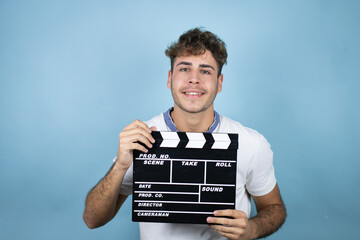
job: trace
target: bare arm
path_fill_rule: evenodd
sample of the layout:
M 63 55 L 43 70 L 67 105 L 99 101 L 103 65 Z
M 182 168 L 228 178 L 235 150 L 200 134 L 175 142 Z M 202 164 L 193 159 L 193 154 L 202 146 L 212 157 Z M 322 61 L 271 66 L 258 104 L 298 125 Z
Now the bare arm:
M 248 220 L 245 213 L 239 210 L 223 210 L 215 211 L 215 217 L 208 217 L 208 223 L 219 224 L 210 226 L 218 232 L 218 233 L 230 239 L 236 240 L 261 238 L 270 235 L 279 229 L 284 222 L 286 217 L 286 210 L 280 195 L 278 186 L 276 185 L 274 189 L 269 193 L 263 196 L 257 197 L 253 197 L 258 211 L 256 216 Z M 230 217 L 233 219 L 225 218 L 225 217 Z
M 285 221 L 286 217 L 286 209 L 284 204 L 281 198 L 279 189 L 277 184 L 274 189 L 268 194 L 260 197 L 253 197 L 257 210 L 257 215 L 249 220 L 252 225 L 254 226 L 254 230 L 256 238 L 260 238 L 268 236 L 273 233 L 277 231 L 282 225 Z
M 116 214 L 127 197 L 118 193 L 126 171 L 132 165 L 133 150 L 138 150 L 143 152 L 147 152 L 147 149 L 137 142 L 141 142 L 151 149 L 154 140 L 151 135 L 151 131 L 157 129 L 154 127 L 150 128 L 144 123 L 138 120 L 136 120 L 123 129 L 119 136 L 119 145 L 117 159 L 109 171 L 88 194 L 85 204 L 85 209 L 83 214 L 83 218 L 86 224 L 90 228 L 94 228 L 102 226 L 111 220 Z

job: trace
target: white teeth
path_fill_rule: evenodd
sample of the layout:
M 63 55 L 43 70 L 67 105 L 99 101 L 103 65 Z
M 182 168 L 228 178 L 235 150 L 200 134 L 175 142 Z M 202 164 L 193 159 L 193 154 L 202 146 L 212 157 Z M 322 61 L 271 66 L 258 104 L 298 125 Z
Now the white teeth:
M 188 92 L 188 93 L 185 94 L 189 95 L 201 95 L 202 93 Z

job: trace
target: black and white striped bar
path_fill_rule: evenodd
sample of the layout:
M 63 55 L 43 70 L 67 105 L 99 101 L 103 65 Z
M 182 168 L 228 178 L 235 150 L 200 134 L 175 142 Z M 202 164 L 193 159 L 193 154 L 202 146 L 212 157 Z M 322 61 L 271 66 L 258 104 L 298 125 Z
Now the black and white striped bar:
M 236 172 L 236 166 L 238 143 L 238 134 L 216 133 L 160 132 L 155 131 L 151 133 L 155 140 L 154 146 L 146 153 L 134 151 L 133 198 L 133 221 L 146 222 L 187 223 L 207 224 L 205 219 L 216 210 L 235 208 Z
M 161 132 L 155 131 L 151 133 L 156 141 L 156 146 L 164 148 L 184 148 L 207 149 L 227 149 L 238 148 L 238 143 L 237 134 L 217 133 L 204 133 L 182 132 Z

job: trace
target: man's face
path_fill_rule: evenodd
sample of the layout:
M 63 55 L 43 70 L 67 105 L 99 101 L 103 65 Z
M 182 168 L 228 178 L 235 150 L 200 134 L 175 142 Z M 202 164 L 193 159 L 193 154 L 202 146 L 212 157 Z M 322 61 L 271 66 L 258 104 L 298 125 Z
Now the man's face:
M 213 102 L 216 96 L 222 89 L 223 75 L 221 74 L 218 78 L 218 67 L 215 59 L 210 51 L 206 50 L 205 54 L 199 55 L 180 56 L 174 60 L 173 72 L 169 71 L 167 86 L 171 90 L 175 106 L 188 113 L 199 113 L 213 108 Z

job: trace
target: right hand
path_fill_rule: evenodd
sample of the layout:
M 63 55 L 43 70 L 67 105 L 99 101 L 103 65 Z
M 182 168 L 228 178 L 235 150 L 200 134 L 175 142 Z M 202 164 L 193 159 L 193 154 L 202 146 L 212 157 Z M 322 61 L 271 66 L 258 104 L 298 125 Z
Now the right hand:
M 137 141 L 141 142 L 149 148 L 151 148 L 153 143 L 155 143 L 155 141 L 151 134 L 151 131 L 155 131 L 156 127 L 153 126 L 150 128 L 143 122 L 139 120 L 135 120 L 135 121 L 126 126 L 123 130 L 119 135 L 119 146 L 118 150 L 117 159 L 115 163 L 116 164 L 123 169 L 126 170 L 129 168 L 132 163 L 133 159 L 133 150 L 137 150 L 141 151 L 145 153 L 148 151 L 145 147 L 138 143 Z

